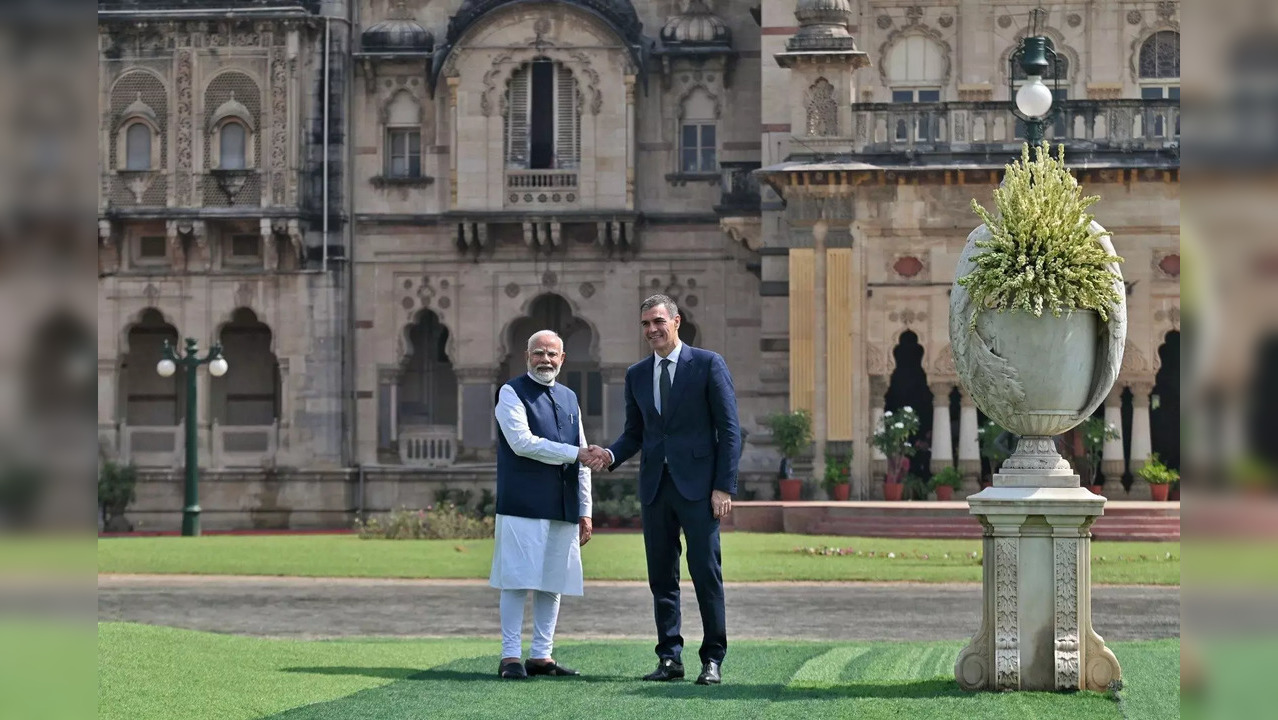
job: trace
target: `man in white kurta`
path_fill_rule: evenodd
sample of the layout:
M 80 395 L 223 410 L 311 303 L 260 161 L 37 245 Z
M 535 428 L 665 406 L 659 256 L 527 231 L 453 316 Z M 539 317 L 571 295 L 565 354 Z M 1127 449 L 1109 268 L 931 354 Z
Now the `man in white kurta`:
M 509 382 L 499 392 L 495 415 L 504 438 L 511 451 L 522 458 L 564 467 L 580 462 L 577 491 L 578 523 L 502 514 L 496 514 L 495 544 L 489 585 L 501 589 L 502 655 L 499 676 L 516 680 L 531 675 L 577 675 L 577 671 L 559 665 L 552 659 L 553 641 L 561 594 L 582 595 L 584 586 L 579 547 L 589 541 L 591 530 L 591 466 L 599 467 L 604 460 L 592 454 L 587 445 L 578 407 L 563 410 L 576 420 L 578 445 L 572 445 L 533 435 L 529 424 L 528 409 Z M 542 331 L 530 337 L 528 352 L 528 377 L 554 392 L 556 379 L 564 358 L 561 339 L 554 332 Z M 524 605 L 529 591 L 533 593 L 534 622 L 532 648 L 528 662 L 520 666 Z

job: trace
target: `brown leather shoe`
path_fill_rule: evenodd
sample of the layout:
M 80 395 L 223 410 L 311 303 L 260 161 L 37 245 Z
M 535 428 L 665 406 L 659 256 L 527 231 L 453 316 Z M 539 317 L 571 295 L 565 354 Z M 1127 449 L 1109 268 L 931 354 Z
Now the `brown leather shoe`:
M 685 678 L 684 666 L 679 662 L 672 659 L 666 658 L 660 660 L 659 664 L 656 670 L 642 677 L 644 681 L 667 681 Z

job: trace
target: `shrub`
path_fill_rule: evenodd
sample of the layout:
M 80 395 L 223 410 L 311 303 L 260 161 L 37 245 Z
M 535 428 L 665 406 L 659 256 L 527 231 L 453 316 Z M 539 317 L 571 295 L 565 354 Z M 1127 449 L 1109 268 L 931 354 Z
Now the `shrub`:
M 810 414 L 804 408 L 788 413 L 777 413 L 768 418 L 767 423 L 771 430 L 774 442 L 784 458 L 792 460 L 796 458 L 810 446 L 813 440 Z
M 98 487 L 98 506 L 103 516 L 104 528 L 108 531 L 131 531 L 132 528 L 124 517 L 127 507 L 136 499 L 136 487 L 138 476 L 136 468 L 131 465 L 120 465 L 111 461 L 105 461 L 99 470 Z
M 1136 475 L 1150 484 L 1155 485 L 1169 484 L 1179 479 L 1179 472 L 1168 467 L 1159 460 L 1158 456 L 1155 452 L 1140 469 L 1136 471 Z
M 825 472 L 823 485 L 827 493 L 832 493 L 835 486 L 850 482 L 850 471 L 851 453 L 845 454 L 827 452 L 825 460 Z
M 366 522 L 355 521 L 355 527 L 361 539 L 483 539 L 494 537 L 495 517 L 478 518 L 453 504 L 449 503 L 436 507 L 429 507 L 423 510 L 412 510 L 403 506 L 381 519 L 374 516 Z
M 909 440 L 918 432 L 919 424 L 918 416 L 910 406 L 905 406 L 896 411 L 886 411 L 878 427 L 870 438 L 870 444 L 881 452 L 890 460 L 904 456 L 912 456 L 916 449 Z
M 980 309 L 1024 311 L 1040 317 L 1045 310 L 1056 316 L 1071 309 L 1094 310 L 1107 322 L 1111 309 L 1122 301 L 1115 284 L 1120 278 L 1109 266 L 1123 259 L 1108 252 L 1098 240 L 1109 233 L 1094 233 L 1090 226 L 1094 216 L 1086 212 L 1100 197 L 1083 197 L 1079 183 L 1065 167 L 1063 144 L 1054 160 L 1048 142 L 1044 141 L 1031 161 L 1029 144 L 1024 145 L 1020 162 L 1007 165 L 1004 183 L 993 193 L 998 215 L 992 215 L 973 198 L 972 207 L 991 231 L 991 239 L 976 244 L 985 251 L 974 258 L 975 268 L 957 282 L 969 290 L 975 309 L 969 323 L 973 330 Z
M 946 466 L 933 475 L 930 485 L 931 490 L 941 486 L 947 486 L 956 489 L 960 489 L 962 477 L 957 468 L 953 466 Z

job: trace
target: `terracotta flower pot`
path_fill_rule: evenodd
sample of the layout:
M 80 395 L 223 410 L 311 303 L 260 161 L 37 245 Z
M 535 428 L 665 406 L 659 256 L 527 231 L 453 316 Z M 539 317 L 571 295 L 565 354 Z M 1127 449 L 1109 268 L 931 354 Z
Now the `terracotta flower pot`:
M 1170 484 L 1151 484 L 1150 487 L 1152 499 L 1154 501 L 1167 501 L 1170 488 Z
M 937 499 L 939 501 L 951 501 L 953 497 L 954 488 L 947 485 L 938 485 L 935 490 Z
M 899 501 L 902 499 L 904 486 L 903 483 L 892 483 L 884 482 L 884 499 L 888 501 Z
M 779 480 L 780 490 L 781 501 L 796 501 L 800 500 L 802 481 L 801 479 L 783 479 Z
M 1099 484 L 1089 486 L 1090 491 L 1094 494 L 1099 496 L 1103 494 L 1102 492 L 1103 486 Z
M 848 501 L 850 494 L 850 483 L 841 483 L 834 486 L 832 492 L 832 499 L 836 501 Z

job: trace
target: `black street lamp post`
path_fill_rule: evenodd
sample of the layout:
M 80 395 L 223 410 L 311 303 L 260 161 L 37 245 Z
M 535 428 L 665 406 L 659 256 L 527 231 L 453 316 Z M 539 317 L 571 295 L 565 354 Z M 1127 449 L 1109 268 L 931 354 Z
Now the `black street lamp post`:
M 1060 111 L 1059 106 L 1054 106 L 1055 88 L 1049 88 L 1042 80 L 1050 69 L 1054 85 L 1059 87 L 1058 56 L 1046 37 L 1038 32 L 1039 19 L 1043 12 L 1041 8 L 1031 12 L 1031 26 L 1017 51 L 1010 57 L 1009 86 L 1014 98 L 1014 114 L 1026 124 L 1027 141 L 1031 147 L 1037 147 L 1043 140 L 1046 126 Z M 1026 79 L 1019 89 L 1014 87 L 1017 65 L 1024 73 Z
M 230 367 L 222 354 L 221 344 L 214 344 L 206 356 L 200 359 L 197 350 L 197 341 L 193 338 L 186 338 L 185 354 L 179 353 L 165 340 L 162 358 L 157 365 L 157 372 L 162 377 L 172 377 L 180 364 L 184 368 L 186 384 L 185 400 L 186 404 L 185 421 L 185 476 L 182 536 L 200 536 L 200 511 L 198 493 L 197 389 L 196 370 L 200 365 L 208 364 L 211 376 L 222 377 Z

